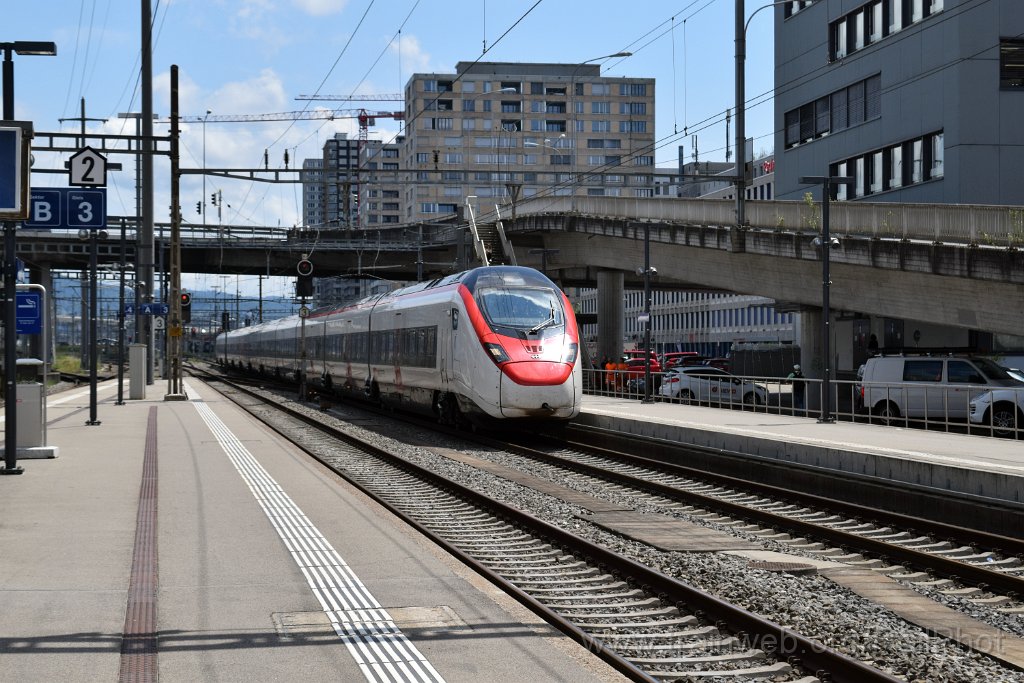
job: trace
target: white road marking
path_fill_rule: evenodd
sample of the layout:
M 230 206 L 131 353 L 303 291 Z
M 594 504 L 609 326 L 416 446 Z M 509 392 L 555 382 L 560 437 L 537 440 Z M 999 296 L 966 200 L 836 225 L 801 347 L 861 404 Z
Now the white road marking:
M 205 402 L 196 397 L 192 402 L 251 491 L 291 555 L 339 636 L 360 668 L 366 680 L 374 683 L 409 682 L 443 683 L 444 679 L 399 629 L 390 616 L 321 533 Z M 198 397 L 198 393 L 188 388 L 187 394 Z

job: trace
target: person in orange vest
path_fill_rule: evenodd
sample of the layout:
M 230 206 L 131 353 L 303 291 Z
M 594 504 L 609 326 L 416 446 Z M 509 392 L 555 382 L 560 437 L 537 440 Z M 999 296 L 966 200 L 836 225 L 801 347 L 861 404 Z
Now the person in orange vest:
M 615 386 L 614 379 L 615 364 L 610 359 L 606 359 L 603 367 L 604 373 L 604 383 L 607 390 L 614 391 Z
M 616 384 L 617 388 L 625 388 L 627 364 L 624 357 L 616 366 L 617 373 L 616 374 Z

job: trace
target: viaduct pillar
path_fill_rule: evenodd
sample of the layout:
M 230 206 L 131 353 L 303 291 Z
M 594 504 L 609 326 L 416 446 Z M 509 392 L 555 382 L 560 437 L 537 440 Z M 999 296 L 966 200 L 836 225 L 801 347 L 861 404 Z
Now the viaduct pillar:
M 623 353 L 624 317 L 624 275 L 623 271 L 603 270 L 597 273 L 597 320 L 598 334 L 596 356 L 597 363 L 603 358 L 620 359 Z

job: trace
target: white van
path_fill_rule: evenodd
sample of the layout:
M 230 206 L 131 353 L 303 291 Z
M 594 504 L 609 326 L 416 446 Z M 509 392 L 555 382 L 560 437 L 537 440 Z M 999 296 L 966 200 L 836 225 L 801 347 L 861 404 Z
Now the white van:
M 1004 369 L 989 359 L 976 357 L 890 356 L 876 356 L 868 359 L 865 364 L 860 392 L 865 409 L 885 423 L 891 424 L 898 418 L 922 419 L 939 421 L 954 420 L 966 420 L 971 414 L 971 399 L 996 387 L 1021 386 Z

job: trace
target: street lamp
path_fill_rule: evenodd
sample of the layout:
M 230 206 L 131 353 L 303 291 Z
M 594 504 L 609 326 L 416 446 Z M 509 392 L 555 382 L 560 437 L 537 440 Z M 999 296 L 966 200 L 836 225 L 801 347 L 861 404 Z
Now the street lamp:
M 642 273 L 644 280 L 644 312 L 640 318 L 644 326 L 644 356 L 645 360 L 644 367 L 644 396 L 643 403 L 652 403 L 651 358 L 651 277 L 657 274 L 657 270 L 650 265 L 650 224 L 644 223 L 644 266 Z
M 566 119 L 572 121 L 571 141 L 572 145 L 571 153 L 570 186 L 572 191 L 571 200 L 571 210 L 576 211 L 576 170 L 577 136 L 578 118 L 575 111 L 574 99 L 575 93 L 575 78 L 580 69 L 587 64 L 605 59 L 630 57 L 634 53 L 626 51 L 622 51 L 589 59 L 577 64 L 570 77 L 568 100 L 570 118 Z
M 822 229 L 821 236 L 814 239 L 814 246 L 820 247 L 822 256 L 822 346 L 824 358 L 823 371 L 823 379 L 821 387 L 821 413 L 818 423 L 833 422 L 830 391 L 831 360 L 830 339 L 830 251 L 833 246 L 838 245 L 838 241 L 830 237 L 829 228 L 829 203 L 832 187 L 842 184 L 848 185 L 854 183 L 854 178 L 847 176 L 801 176 L 798 181 L 805 184 L 822 184 Z
M 758 7 L 745 21 L 745 0 L 736 0 L 735 9 L 735 99 L 736 115 L 735 144 L 736 174 L 735 178 L 737 234 L 745 223 L 745 187 L 746 183 L 745 168 L 745 82 L 746 31 L 752 18 L 763 9 L 785 4 L 791 0 L 780 0 Z
M 5 465 L 0 474 L 21 474 L 23 470 L 17 466 L 17 399 L 16 395 L 17 333 L 15 322 L 17 315 L 16 294 L 17 246 L 15 222 L 4 220 L 4 295 L 6 299 L 4 309 L 5 379 Z M 13 54 L 56 56 L 56 45 L 52 42 L 16 41 L 0 43 L 0 48 L 4 53 L 2 72 L 3 97 L 2 118 L 6 121 L 14 121 L 14 79 Z M 44 350 L 44 369 L 46 351 Z

